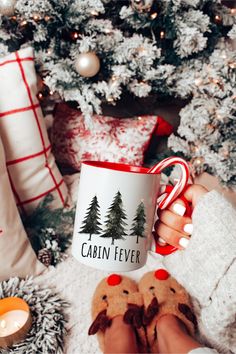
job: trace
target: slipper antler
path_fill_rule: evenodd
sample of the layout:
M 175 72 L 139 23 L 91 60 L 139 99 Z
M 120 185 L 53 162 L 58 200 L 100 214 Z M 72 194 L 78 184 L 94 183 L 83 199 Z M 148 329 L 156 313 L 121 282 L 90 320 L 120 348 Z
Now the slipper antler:
M 129 324 L 138 329 L 142 327 L 143 306 L 141 306 L 141 307 L 135 304 L 128 303 L 128 309 L 125 313 L 123 319 L 126 324 Z
M 110 328 L 112 321 L 106 314 L 107 312 L 106 308 L 105 310 L 101 311 L 97 316 L 91 325 L 88 332 L 89 335 L 93 335 L 97 333 L 100 329 L 103 333 L 109 326 Z
M 143 319 L 143 325 L 147 326 L 148 325 L 152 322 L 153 318 L 157 315 L 159 310 L 159 306 L 158 301 L 156 297 L 154 297 L 151 302 L 147 308 L 146 312 L 144 312 Z

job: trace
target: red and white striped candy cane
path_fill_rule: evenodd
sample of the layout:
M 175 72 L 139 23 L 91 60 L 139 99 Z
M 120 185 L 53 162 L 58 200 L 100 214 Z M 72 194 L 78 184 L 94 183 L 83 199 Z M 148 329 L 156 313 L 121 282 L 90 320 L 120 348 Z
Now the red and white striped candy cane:
M 165 159 L 156 165 L 151 168 L 148 173 L 156 173 L 158 174 L 162 172 L 165 168 L 176 164 L 180 166 L 181 168 L 181 176 L 179 180 L 177 182 L 172 191 L 163 198 L 162 199 L 159 203 L 159 207 L 160 209 L 164 209 L 179 196 L 186 186 L 187 185 L 190 173 L 189 172 L 189 168 L 187 163 L 184 159 L 177 157 L 170 157 Z

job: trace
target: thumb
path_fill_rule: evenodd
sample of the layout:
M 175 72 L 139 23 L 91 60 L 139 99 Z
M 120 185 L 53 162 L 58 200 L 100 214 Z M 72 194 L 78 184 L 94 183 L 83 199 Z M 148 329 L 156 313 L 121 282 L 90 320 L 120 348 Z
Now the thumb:
M 201 186 L 202 185 L 192 184 L 194 185 L 189 185 L 185 191 L 184 191 L 183 195 L 192 205 L 194 209 L 195 207 L 199 201 L 208 191 L 205 187 Z

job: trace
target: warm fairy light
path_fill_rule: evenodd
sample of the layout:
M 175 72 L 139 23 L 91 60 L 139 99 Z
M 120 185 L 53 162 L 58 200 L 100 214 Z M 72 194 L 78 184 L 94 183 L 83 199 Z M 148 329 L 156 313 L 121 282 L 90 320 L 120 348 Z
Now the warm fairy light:
M 97 16 L 98 14 L 99 13 L 95 10 L 91 10 L 91 12 L 90 12 L 92 16 Z
M 78 39 L 79 35 L 79 33 L 77 32 L 73 32 L 72 35 L 73 40 L 74 39 Z
M 215 16 L 215 21 L 217 22 L 221 22 L 221 17 L 218 15 Z
M 117 76 L 113 75 L 111 78 L 111 79 L 113 82 L 117 81 Z
M 138 52 L 144 54 L 148 53 L 147 52 L 146 48 L 142 46 L 141 46 L 137 48 Z
M 48 48 L 47 53 L 49 55 L 53 54 L 52 53 L 52 49 L 50 48 Z
M 143 119 L 142 118 L 141 116 L 138 116 L 138 119 L 139 121 Z
M 232 8 L 230 11 L 230 12 L 232 15 L 236 15 L 236 8 Z
M 40 16 L 38 14 L 34 14 L 33 17 L 33 18 L 35 21 L 39 21 L 40 20 Z
M 25 20 L 23 20 L 20 25 L 23 26 L 27 25 L 27 21 Z
M 202 164 L 203 160 L 203 158 L 197 158 L 195 161 L 196 164 L 198 165 Z
M 52 96 L 53 95 L 53 91 L 51 90 L 50 89 L 49 94 Z
M 46 15 L 44 18 L 45 21 L 47 22 L 51 19 L 50 16 Z
M 12 16 L 11 19 L 15 21 L 17 20 L 17 17 L 16 16 Z
M 203 80 L 201 78 L 197 78 L 196 80 L 195 78 L 195 84 L 196 86 L 200 86 L 202 84 Z
M 113 102 L 114 101 L 113 97 L 108 97 L 107 100 L 109 102 Z
M 155 12 L 151 14 L 150 17 L 153 21 L 158 15 L 156 12 Z
M 40 100 L 43 99 L 43 95 L 40 91 L 38 94 L 38 97 Z
M 0 327 L 3 329 L 7 328 L 6 327 L 6 322 L 7 321 L 4 320 L 0 321 Z
M 106 28 L 104 31 L 105 33 L 109 34 L 113 31 L 109 28 Z
M 160 37 L 162 40 L 165 36 L 165 33 L 166 32 L 162 31 L 160 33 Z

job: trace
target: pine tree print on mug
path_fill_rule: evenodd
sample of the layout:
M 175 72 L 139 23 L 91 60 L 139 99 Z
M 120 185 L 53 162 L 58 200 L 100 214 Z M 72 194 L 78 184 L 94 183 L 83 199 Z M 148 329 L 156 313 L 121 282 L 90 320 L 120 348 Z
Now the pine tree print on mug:
M 110 244 L 114 245 L 114 240 L 124 240 L 124 236 L 127 236 L 127 233 L 125 232 L 125 228 L 127 225 L 125 221 L 127 218 L 126 214 L 123 209 L 122 194 L 118 191 L 115 196 L 113 201 L 109 209 L 106 217 L 107 219 L 105 223 L 105 230 L 103 234 L 99 237 L 108 238 L 112 238 L 112 243 Z
M 101 233 L 102 229 L 100 228 L 101 224 L 99 220 L 100 220 L 100 213 L 99 209 L 100 209 L 98 201 L 96 195 L 95 195 L 92 200 L 90 204 L 88 210 L 87 208 L 87 213 L 84 219 L 83 224 L 79 233 L 87 233 L 89 234 L 89 238 L 88 241 L 91 241 L 91 238 L 92 234 L 97 234 L 99 235 Z
M 145 226 L 146 222 L 145 207 L 143 202 L 141 202 L 138 206 L 137 211 L 136 209 L 136 214 L 133 220 L 132 229 L 131 227 L 132 234 L 131 232 L 130 236 L 136 236 L 137 238 L 136 243 L 140 242 L 139 241 L 139 237 L 145 238 Z

